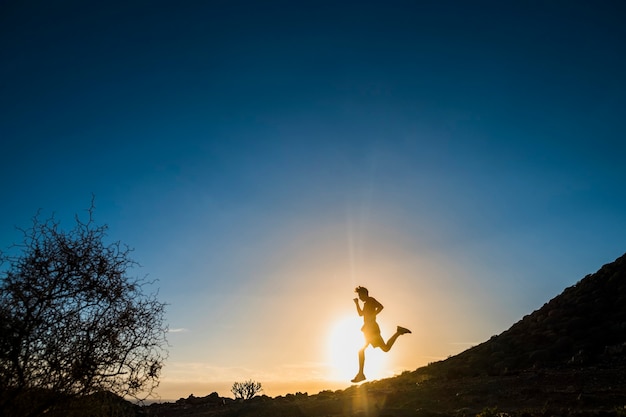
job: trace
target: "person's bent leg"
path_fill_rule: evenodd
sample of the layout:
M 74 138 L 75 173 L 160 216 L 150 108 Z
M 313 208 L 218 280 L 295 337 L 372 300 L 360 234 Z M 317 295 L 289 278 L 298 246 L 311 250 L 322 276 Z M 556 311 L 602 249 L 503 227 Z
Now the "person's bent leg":
M 399 336 L 405 334 L 410 333 L 412 332 L 408 329 L 398 326 L 397 325 L 397 330 L 395 334 L 391 336 L 385 345 L 381 346 L 381 348 L 384 352 L 388 352 L 392 347 L 395 342 Z

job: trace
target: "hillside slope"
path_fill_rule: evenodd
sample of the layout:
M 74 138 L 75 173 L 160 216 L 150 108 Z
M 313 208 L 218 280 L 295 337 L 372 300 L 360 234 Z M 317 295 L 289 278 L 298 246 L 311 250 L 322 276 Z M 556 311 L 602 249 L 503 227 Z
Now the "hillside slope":
M 623 361 L 626 350 L 626 254 L 613 262 L 605 265 L 595 273 L 588 275 L 573 286 L 566 288 L 562 293 L 516 323 L 509 329 L 485 342 L 435 365 L 452 374 L 463 376 L 482 374 L 499 375 L 531 368 L 548 368 L 568 366 L 576 367 L 608 364 Z

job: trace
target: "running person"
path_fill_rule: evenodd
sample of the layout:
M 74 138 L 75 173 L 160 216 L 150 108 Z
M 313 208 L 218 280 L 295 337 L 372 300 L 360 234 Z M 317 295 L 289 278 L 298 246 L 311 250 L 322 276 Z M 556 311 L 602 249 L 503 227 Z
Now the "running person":
M 365 345 L 359 351 L 359 373 L 350 381 L 354 383 L 360 382 L 366 379 L 364 373 L 365 349 L 370 345 L 377 347 L 385 352 L 389 351 L 399 336 L 405 334 L 412 332 L 408 329 L 398 326 L 395 334 L 391 336 L 387 342 L 384 341 L 380 333 L 380 329 L 376 321 L 376 315 L 380 313 L 383 309 L 383 305 L 374 298 L 368 295 L 368 290 L 364 287 L 358 286 L 355 291 L 359 296 L 353 300 L 357 309 L 358 315 L 363 317 L 364 324 L 361 330 L 364 334 L 365 340 Z M 364 303 L 362 309 L 359 303 L 359 299 Z

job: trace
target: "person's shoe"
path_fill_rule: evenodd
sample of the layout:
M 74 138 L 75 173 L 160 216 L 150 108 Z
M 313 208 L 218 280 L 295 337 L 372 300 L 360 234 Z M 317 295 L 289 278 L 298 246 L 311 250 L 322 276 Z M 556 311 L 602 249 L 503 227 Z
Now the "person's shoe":
M 353 383 L 357 383 L 365 380 L 366 378 L 364 374 L 363 373 L 359 373 L 350 381 Z
M 405 334 L 409 334 L 412 333 L 409 329 L 399 326 L 397 326 L 397 333 L 399 333 L 401 335 Z

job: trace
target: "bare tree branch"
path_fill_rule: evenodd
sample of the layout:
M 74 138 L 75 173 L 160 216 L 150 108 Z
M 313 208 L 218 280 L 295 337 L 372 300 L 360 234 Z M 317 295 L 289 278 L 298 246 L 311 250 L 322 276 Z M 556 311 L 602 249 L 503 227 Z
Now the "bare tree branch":
M 108 391 L 123 396 L 146 396 L 157 386 L 161 368 L 167 354 L 166 345 L 165 305 L 157 299 L 157 294 L 146 292 L 152 283 L 129 275 L 128 271 L 139 265 L 130 257 L 133 250 L 119 242 L 105 243 L 108 227 L 95 225 L 93 216 L 95 207 L 93 200 L 85 222 L 76 217 L 73 230 L 64 231 L 53 217 L 43 221 L 36 214 L 31 228 L 23 230 L 24 242 L 13 246 L 21 249 L 21 254 L 9 256 L 0 252 L 0 264 L 9 264 L 0 274 L 0 414 L 11 415 L 12 407 L 31 407 L 33 414 L 42 413 L 54 403 L 53 399 Z M 36 404 L 29 398 L 41 398 L 41 404 Z

